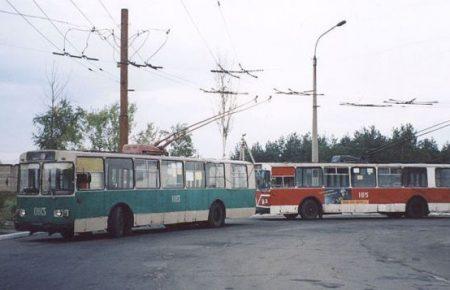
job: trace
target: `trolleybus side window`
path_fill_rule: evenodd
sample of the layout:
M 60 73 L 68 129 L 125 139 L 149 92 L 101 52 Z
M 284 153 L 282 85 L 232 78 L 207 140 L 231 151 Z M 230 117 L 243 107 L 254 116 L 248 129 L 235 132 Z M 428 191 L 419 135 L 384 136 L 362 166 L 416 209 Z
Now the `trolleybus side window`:
M 326 187 L 337 187 L 335 188 L 348 187 L 349 185 L 349 169 L 346 167 L 327 167 L 326 166 L 324 175 L 325 179 L 325 183 Z
M 183 163 L 180 161 L 170 161 L 165 160 L 161 161 L 161 186 L 164 188 L 183 188 L 184 186 L 183 175 Z
M 129 189 L 133 188 L 133 163 L 131 159 L 121 158 L 106 158 L 107 178 L 107 189 Z
M 379 187 L 400 187 L 402 186 L 401 179 L 402 172 L 401 168 L 397 167 L 379 167 L 378 170 L 378 183 Z
M 231 164 L 231 168 L 232 186 L 234 188 L 247 188 L 248 186 L 247 168 L 246 165 L 242 164 Z
M 39 193 L 40 185 L 39 177 L 40 175 L 40 165 L 37 163 L 29 163 L 27 164 L 20 164 L 19 171 L 20 171 L 19 184 L 19 194 L 34 195 Z
M 323 176 L 322 169 L 319 167 L 314 167 L 308 168 L 304 167 L 300 167 L 296 169 L 296 185 L 299 187 L 322 187 L 323 183 Z
M 402 169 L 402 185 L 406 187 L 427 187 L 427 172 L 426 168 L 411 167 L 407 167 Z
M 76 161 L 77 181 L 77 190 L 96 190 L 104 188 L 104 164 L 102 158 L 84 157 L 78 157 Z
M 352 167 L 351 172 L 352 187 L 376 187 L 376 172 L 374 167 Z
M 42 195 L 66 195 L 74 193 L 74 167 L 72 163 L 66 162 L 52 162 L 50 163 L 44 163 L 43 167 L 42 182 Z
M 159 188 L 159 180 L 158 161 L 156 160 L 140 159 L 136 159 L 134 162 L 135 169 L 136 183 L 136 188 L 142 189 L 149 188 Z
M 265 170 L 259 169 L 255 171 L 256 181 L 256 187 L 259 189 L 265 189 L 270 187 L 270 172 L 269 170 Z
M 436 168 L 435 172 L 436 184 L 437 187 L 450 187 L 450 168 Z
M 293 176 L 274 176 L 276 177 L 272 177 L 272 179 L 271 183 L 273 187 L 278 188 L 290 188 L 295 187 L 295 180 Z
M 222 163 L 207 163 L 206 166 L 206 175 L 207 187 L 210 188 L 224 188 L 225 186 L 225 177 L 224 164 Z
M 200 162 L 186 161 L 185 164 L 185 173 L 186 187 L 189 188 L 204 188 L 205 186 L 205 176 L 204 163 Z

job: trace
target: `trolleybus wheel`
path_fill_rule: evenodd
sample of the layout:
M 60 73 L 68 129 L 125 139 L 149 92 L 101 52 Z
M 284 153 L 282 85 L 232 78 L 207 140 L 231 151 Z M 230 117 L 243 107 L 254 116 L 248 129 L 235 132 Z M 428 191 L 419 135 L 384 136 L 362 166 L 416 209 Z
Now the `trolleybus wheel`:
M 299 212 L 300 216 L 304 219 L 308 220 L 312 219 L 316 219 L 320 214 L 320 208 L 318 204 L 315 200 L 311 199 L 308 199 L 304 200 L 300 207 Z
M 208 218 L 208 222 L 209 226 L 214 227 L 220 227 L 224 225 L 225 221 L 225 210 L 224 206 L 220 203 L 219 202 L 215 202 L 211 205 Z
M 108 220 L 108 231 L 110 235 L 114 238 L 118 238 L 123 236 L 126 232 L 125 227 L 126 222 L 125 221 L 125 217 L 123 209 L 121 206 L 116 206 L 112 211 L 110 216 Z
M 284 214 L 284 217 L 289 220 L 293 220 L 297 218 L 296 217 L 299 215 L 297 214 Z
M 420 218 L 424 217 L 428 215 L 428 207 L 427 203 L 423 198 L 419 197 L 413 197 L 408 203 L 406 207 L 406 217 L 411 218 Z

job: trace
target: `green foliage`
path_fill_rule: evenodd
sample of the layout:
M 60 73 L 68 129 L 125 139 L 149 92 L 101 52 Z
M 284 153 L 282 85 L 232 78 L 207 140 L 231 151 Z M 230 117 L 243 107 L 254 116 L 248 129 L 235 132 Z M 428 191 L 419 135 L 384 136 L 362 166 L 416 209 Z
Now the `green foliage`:
M 151 122 L 146 124 L 146 129 L 141 131 L 137 133 L 134 139 L 135 139 L 136 144 L 152 144 L 157 141 L 158 137 L 161 135 L 158 128 L 154 125 L 155 124 Z
M 33 142 L 41 149 L 76 149 L 80 147 L 82 143 L 82 139 L 83 120 L 85 113 L 82 108 L 78 107 L 75 108 L 67 99 L 61 99 L 57 101 L 53 99 L 50 108 L 44 113 L 36 115 L 33 119 L 33 123 L 37 131 L 33 135 Z
M 100 110 L 87 113 L 86 118 L 87 125 L 86 132 L 86 136 L 90 144 L 90 149 L 100 151 L 112 151 L 116 152 L 119 151 L 119 124 L 120 108 L 118 103 L 114 103 L 114 104 L 107 106 Z M 136 109 L 135 103 L 128 106 L 128 113 L 129 131 L 131 131 L 133 126 L 134 116 Z
M 171 127 L 170 131 L 161 131 L 161 134 L 166 136 L 170 134 L 177 133 L 175 136 L 175 141 L 170 144 L 168 152 L 172 156 L 176 156 L 193 157 L 196 152 L 193 144 L 192 137 L 192 133 L 185 133 L 186 124 L 178 124 Z
M 9 222 L 11 224 L 16 207 L 16 197 L 15 195 L 7 194 L 0 194 L 0 228 L 7 227 L 7 223 Z
M 319 139 L 319 158 L 321 162 L 329 162 L 334 155 L 350 155 L 360 157 L 374 163 L 450 163 L 450 144 L 446 143 L 440 151 L 434 139 L 425 139 L 418 141 L 416 135 L 416 131 L 410 123 L 393 129 L 392 136 L 384 136 L 373 126 L 359 130 L 354 132 L 353 136 L 343 136 L 341 139 L 321 137 Z M 250 149 L 254 157 L 257 162 L 311 162 L 311 138 L 310 134 L 300 135 L 293 133 L 285 137 L 284 136 L 275 141 L 268 141 L 264 146 L 259 143 L 255 143 Z M 239 159 L 239 143 L 235 148 L 232 159 Z

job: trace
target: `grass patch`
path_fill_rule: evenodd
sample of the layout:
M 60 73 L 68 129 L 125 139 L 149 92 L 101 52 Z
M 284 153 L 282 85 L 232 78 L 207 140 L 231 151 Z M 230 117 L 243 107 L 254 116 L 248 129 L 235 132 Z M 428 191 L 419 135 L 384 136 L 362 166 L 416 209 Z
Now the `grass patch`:
M 17 202 L 16 195 L 14 194 L 8 194 L 0 193 L 0 228 L 12 228 L 13 226 L 13 214 L 15 211 Z

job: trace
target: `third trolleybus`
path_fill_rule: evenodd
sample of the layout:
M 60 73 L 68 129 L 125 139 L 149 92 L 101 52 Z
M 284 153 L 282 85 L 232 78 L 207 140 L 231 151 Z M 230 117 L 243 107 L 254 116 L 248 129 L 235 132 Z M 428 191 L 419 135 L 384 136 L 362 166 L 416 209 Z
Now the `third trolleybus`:
M 292 163 L 288 164 L 272 163 L 259 165 L 257 176 L 258 191 L 256 195 L 257 212 L 283 215 L 288 219 L 294 219 L 299 215 L 304 219 L 312 219 L 320 217 L 324 214 L 345 213 L 380 213 L 390 217 L 398 217 L 405 216 L 413 218 L 420 218 L 426 216 L 431 212 L 450 212 L 450 164 L 392 164 L 318 163 Z

